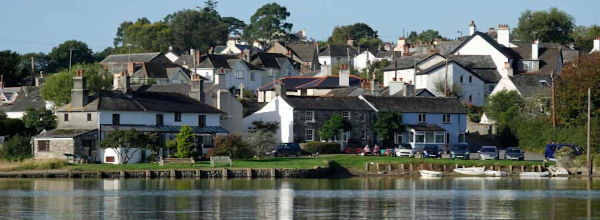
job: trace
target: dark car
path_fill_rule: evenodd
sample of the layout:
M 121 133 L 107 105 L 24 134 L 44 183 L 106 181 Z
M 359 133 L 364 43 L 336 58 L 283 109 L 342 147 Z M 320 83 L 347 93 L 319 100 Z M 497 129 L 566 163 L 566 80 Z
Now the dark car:
M 569 147 L 573 149 L 573 151 L 574 155 L 578 156 L 583 154 L 584 153 L 582 149 L 579 147 L 575 145 L 571 144 L 547 144 L 546 147 L 544 154 L 546 159 L 550 160 L 554 160 L 554 154 L 559 150 L 564 147 Z
M 276 157 L 283 156 L 300 156 L 301 154 L 301 149 L 298 143 L 282 143 L 274 148 L 274 149 L 271 153 L 272 155 Z
M 435 145 L 428 145 L 424 147 L 423 152 L 423 157 L 426 158 L 430 157 L 433 158 L 441 158 L 442 154 L 441 148 L 439 146 Z
M 523 152 L 520 148 L 516 147 L 510 147 L 505 150 L 505 154 L 504 156 L 505 160 L 524 160 L 524 154 Z
M 451 147 L 450 156 L 451 160 L 452 159 L 460 158 L 468 160 L 470 159 L 470 153 L 469 146 L 466 144 L 456 144 Z

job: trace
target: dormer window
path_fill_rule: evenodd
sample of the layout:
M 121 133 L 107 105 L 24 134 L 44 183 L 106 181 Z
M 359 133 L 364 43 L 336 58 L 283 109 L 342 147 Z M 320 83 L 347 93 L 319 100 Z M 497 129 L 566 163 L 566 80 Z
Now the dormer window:
M 550 87 L 550 85 L 547 80 L 539 80 L 539 82 L 541 86 Z

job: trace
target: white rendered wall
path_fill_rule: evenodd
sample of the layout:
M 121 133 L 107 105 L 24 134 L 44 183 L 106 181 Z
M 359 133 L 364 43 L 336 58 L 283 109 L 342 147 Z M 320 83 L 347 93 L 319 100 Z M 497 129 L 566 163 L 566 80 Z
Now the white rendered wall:
M 167 126 L 181 126 L 185 125 L 192 126 L 198 126 L 198 115 L 206 115 L 206 126 L 220 126 L 220 114 L 216 114 L 212 113 L 211 114 L 193 113 L 181 113 L 181 122 L 174 122 L 174 112 L 150 112 L 128 111 L 103 111 L 99 113 L 99 124 L 112 124 L 112 114 L 120 114 L 120 124 L 125 125 L 156 125 L 156 114 L 163 114 L 163 124 Z
M 505 62 L 508 62 L 508 58 L 506 57 L 492 46 L 489 43 L 479 36 L 475 36 L 473 39 L 453 54 L 458 55 L 490 55 L 496 66 L 501 75 L 505 77 L 506 73 L 501 70 L 505 68 Z
M 258 111 L 248 116 L 243 119 L 243 127 L 244 133 L 248 133 L 248 128 L 251 126 L 253 121 L 275 122 L 279 124 L 279 128 L 276 133 L 275 137 L 277 142 L 286 143 L 293 142 L 293 109 L 284 99 L 279 96 L 277 96 L 261 109 Z

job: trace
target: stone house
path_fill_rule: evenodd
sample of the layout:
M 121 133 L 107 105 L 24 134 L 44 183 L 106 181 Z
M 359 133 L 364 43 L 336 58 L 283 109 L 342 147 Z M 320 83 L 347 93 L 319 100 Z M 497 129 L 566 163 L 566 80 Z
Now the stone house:
M 284 55 L 291 56 L 293 61 L 300 64 L 300 73 L 307 73 L 316 71 L 320 70 L 319 57 L 319 51 L 318 44 L 306 43 L 296 42 L 298 43 L 287 43 L 275 41 L 273 44 L 266 52 L 271 53 L 278 53 Z

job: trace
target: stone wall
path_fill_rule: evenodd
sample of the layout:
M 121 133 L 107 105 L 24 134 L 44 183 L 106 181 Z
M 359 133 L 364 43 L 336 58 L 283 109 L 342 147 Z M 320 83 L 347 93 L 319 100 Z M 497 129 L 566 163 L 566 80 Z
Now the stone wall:
M 305 143 L 305 129 L 314 129 L 314 141 L 320 141 L 319 130 L 322 125 L 334 115 L 338 114 L 342 115 L 342 111 L 314 110 L 314 122 L 305 122 L 305 110 L 294 110 L 294 121 L 293 126 L 294 142 L 301 143 Z M 372 143 L 373 133 L 372 126 L 374 119 L 371 111 L 350 111 L 350 121 L 352 125 L 352 129 L 350 133 L 349 144 L 350 146 L 355 145 L 354 147 L 362 146 Z M 362 139 L 362 130 L 367 129 L 367 139 Z M 364 120 L 360 120 L 362 113 L 366 114 Z
M 47 159 L 54 159 L 56 158 L 61 159 L 65 159 L 65 153 L 71 154 L 75 154 L 75 142 L 73 138 L 60 138 L 44 139 L 40 139 L 36 138 L 34 141 L 34 148 L 33 150 L 34 154 L 34 158 Z M 38 145 L 39 141 L 48 140 L 50 141 L 49 146 L 49 151 L 40 151 Z

